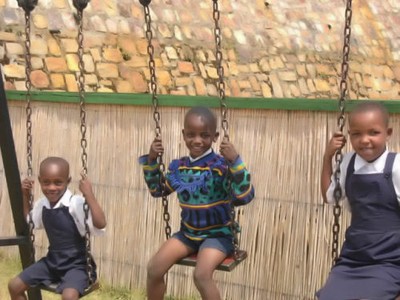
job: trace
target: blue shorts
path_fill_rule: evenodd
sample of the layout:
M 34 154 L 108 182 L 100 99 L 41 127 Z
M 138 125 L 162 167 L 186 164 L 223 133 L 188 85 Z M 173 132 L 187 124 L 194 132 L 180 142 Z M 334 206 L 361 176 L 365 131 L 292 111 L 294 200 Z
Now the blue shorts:
M 19 274 L 20 279 L 29 286 L 34 287 L 40 285 L 45 285 L 47 286 L 53 283 L 59 283 L 56 288 L 56 292 L 61 294 L 65 288 L 75 288 L 81 296 L 88 286 L 88 276 L 86 268 L 86 265 L 79 265 L 64 271 L 59 271 L 49 266 L 45 258 L 43 258 L 28 267 Z M 94 279 L 98 279 L 97 278 L 94 261 L 92 261 L 94 265 Z
M 207 248 L 211 248 L 219 250 L 227 255 L 233 254 L 234 250 L 233 241 L 233 237 L 229 236 L 218 237 L 212 238 L 207 238 L 203 240 L 195 241 L 197 240 L 192 240 L 185 236 L 181 230 L 173 234 L 172 238 L 175 238 L 179 240 L 188 247 L 192 249 L 196 252 L 198 252 L 203 249 Z

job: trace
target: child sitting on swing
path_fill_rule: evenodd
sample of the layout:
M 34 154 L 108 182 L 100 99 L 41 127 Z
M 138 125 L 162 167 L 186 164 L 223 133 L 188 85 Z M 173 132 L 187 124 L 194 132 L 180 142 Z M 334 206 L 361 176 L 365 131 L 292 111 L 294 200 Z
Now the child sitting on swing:
M 24 215 L 29 219 L 31 215 L 35 229 L 45 229 L 49 240 L 49 247 L 47 255 L 21 272 L 18 276 L 10 280 L 8 288 L 12 300 L 27 300 L 25 292 L 30 287 L 41 285 L 49 285 L 53 283 L 60 283 L 55 290 L 62 295 L 62 299 L 77 299 L 82 295 L 89 284 L 87 269 L 85 234 L 85 215 L 83 207 L 85 199 L 89 207 L 89 215 L 87 221 L 92 234 L 102 234 L 106 225 L 105 216 L 93 193 L 90 181 L 85 177 L 80 180 L 79 188 L 83 195 L 73 195 L 68 188 L 71 178 L 69 174 L 69 164 L 65 159 L 58 157 L 48 157 L 41 162 L 38 180 L 44 197 L 38 200 L 29 215 L 29 200 L 33 187 L 34 182 L 28 178 L 22 181 L 24 208 Z M 91 280 L 96 281 L 96 266 L 92 258 L 93 274 Z
M 342 189 L 342 195 L 348 200 L 352 214 L 350 226 L 346 230 L 345 240 L 339 257 L 336 263 L 332 268 L 324 287 L 317 294 L 319 300 L 343 300 L 347 299 L 392 300 L 399 296 L 400 290 L 400 161 L 399 155 L 387 150 L 386 143 L 392 135 L 392 129 L 389 125 L 389 114 L 382 104 L 366 101 L 356 106 L 349 115 L 349 136 L 353 151 L 345 155 L 341 164 L 340 181 Z M 322 196 L 326 202 L 333 204 L 335 185 L 332 175 L 332 159 L 336 151 L 346 144 L 345 136 L 340 132 L 334 134 L 327 146 L 324 157 L 321 181 Z
M 164 276 L 175 263 L 193 253 L 197 252 L 197 262 L 194 272 L 194 282 L 203 300 L 217 300 L 221 299 L 219 291 L 213 280 L 213 273 L 221 262 L 234 251 L 230 212 L 232 205 L 238 206 L 249 203 L 254 198 L 254 189 L 250 181 L 250 175 L 239 155 L 232 144 L 227 140 L 223 140 L 220 146 L 220 155 L 215 153 L 212 148 L 212 144 L 217 140 L 219 134 L 216 130 L 217 120 L 212 111 L 204 107 L 196 107 L 191 109 L 186 113 L 182 132 L 184 141 L 189 151 L 189 155 L 172 161 L 166 175 L 166 190 L 162 191 L 160 184 L 161 173 L 157 161 L 157 157 L 164 152 L 162 141 L 156 138 L 152 143 L 148 154 L 139 158 L 140 162 L 143 166 L 145 180 L 152 196 L 157 197 L 176 191 L 181 208 L 181 229 L 168 239 L 148 263 L 147 276 L 147 295 L 149 300 L 162 300 L 166 289 Z

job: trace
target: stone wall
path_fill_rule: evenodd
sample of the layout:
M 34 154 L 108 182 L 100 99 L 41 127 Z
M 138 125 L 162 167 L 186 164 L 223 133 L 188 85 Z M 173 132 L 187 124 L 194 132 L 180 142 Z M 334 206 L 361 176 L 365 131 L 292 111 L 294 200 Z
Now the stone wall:
M 344 5 L 342 1 L 314 0 L 289 0 L 285 1 L 253 0 L 220 0 L 222 42 L 227 95 L 238 97 L 337 98 L 338 92 L 344 18 Z M 153 24 L 156 66 L 160 93 L 178 95 L 216 95 L 215 80 L 217 76 L 215 64 L 212 5 L 212 0 L 153 0 L 150 5 Z M 144 35 L 144 20 L 143 9 L 139 1 L 123 0 L 92 0 L 84 12 L 85 79 L 88 91 L 140 93 L 148 92 L 149 71 L 147 67 L 147 42 Z M 400 99 L 400 2 L 396 0 L 378 1 L 359 0 L 354 2 L 350 62 L 350 98 Z M 34 89 L 47 90 L 77 91 L 76 76 L 78 69 L 75 11 L 70 0 L 41 0 L 32 14 L 32 43 L 31 47 L 33 71 L 31 77 Z M 0 60 L 6 80 L 6 89 L 25 90 L 24 51 L 24 15 L 16 0 L 0 0 Z

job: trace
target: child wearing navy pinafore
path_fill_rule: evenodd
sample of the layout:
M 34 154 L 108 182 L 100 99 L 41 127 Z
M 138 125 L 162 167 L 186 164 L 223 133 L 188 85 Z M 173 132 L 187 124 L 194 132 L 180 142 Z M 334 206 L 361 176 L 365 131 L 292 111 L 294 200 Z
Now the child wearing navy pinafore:
M 11 300 L 26 299 L 25 292 L 30 286 L 47 285 L 54 283 L 59 283 L 56 290 L 66 299 L 78 299 L 88 286 L 89 282 L 87 271 L 87 266 L 85 246 L 85 217 L 83 207 L 85 199 L 89 207 L 88 223 L 92 234 L 102 234 L 106 224 L 105 216 L 94 195 L 90 181 L 86 178 L 81 179 L 79 187 L 84 197 L 77 195 L 73 195 L 67 187 L 71 179 L 69 175 L 69 165 L 67 161 L 58 157 L 47 157 L 40 165 L 39 181 L 44 197 L 38 200 L 35 204 L 29 216 L 29 199 L 33 184 L 33 180 L 25 179 L 22 183 L 24 202 L 24 212 L 28 219 L 31 217 L 36 229 L 45 229 L 49 242 L 49 246 L 47 255 L 21 272 L 18 276 L 10 280 L 9 285 Z M 92 259 L 93 265 L 92 280 L 96 280 L 96 265 Z
M 350 115 L 349 122 L 349 136 L 354 151 L 346 154 L 341 165 L 341 173 L 340 180 L 343 192 L 347 199 L 351 210 L 351 223 L 346 231 L 345 240 L 338 260 L 333 267 L 325 284 L 317 293 L 318 300 L 353 300 L 358 299 L 381 300 L 392 300 L 399 296 L 400 291 L 400 157 L 395 153 L 389 152 L 386 148 L 386 143 L 392 134 L 392 130 L 388 125 L 389 119 L 387 111 L 381 104 L 374 102 L 364 102 L 354 108 Z M 321 182 L 324 200 L 330 203 L 334 202 L 333 192 L 335 185 L 332 179 L 332 158 L 336 150 L 345 144 L 346 140 L 342 134 L 336 132 L 328 144 L 325 154 Z

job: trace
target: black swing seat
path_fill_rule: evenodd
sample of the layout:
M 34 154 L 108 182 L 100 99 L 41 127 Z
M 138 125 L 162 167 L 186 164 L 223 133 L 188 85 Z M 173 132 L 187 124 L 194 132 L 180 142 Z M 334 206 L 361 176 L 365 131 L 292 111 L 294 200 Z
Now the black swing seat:
M 247 258 L 247 252 L 243 250 L 238 250 L 236 256 L 232 255 L 226 257 L 224 261 L 217 267 L 217 270 L 229 272 L 231 271 L 238 265 Z M 196 266 L 197 260 L 197 253 L 195 253 L 177 262 L 176 264 L 180 265 L 191 266 Z
M 98 281 L 96 281 L 90 286 L 86 289 L 81 297 L 85 296 L 96 290 L 100 288 L 100 285 Z M 40 289 L 48 291 L 54 293 L 56 293 L 56 289 L 58 285 L 58 283 L 51 283 L 51 284 L 47 286 L 43 285 L 40 286 Z

